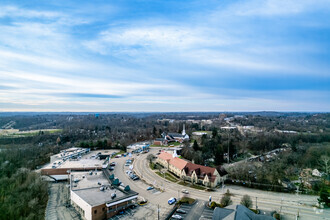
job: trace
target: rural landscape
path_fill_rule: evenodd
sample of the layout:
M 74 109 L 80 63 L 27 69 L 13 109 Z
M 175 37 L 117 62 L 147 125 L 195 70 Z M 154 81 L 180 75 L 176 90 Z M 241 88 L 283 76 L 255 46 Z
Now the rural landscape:
M 326 216 L 328 212 L 330 189 L 329 176 L 330 154 L 330 122 L 328 113 L 289 113 L 261 112 L 257 113 L 151 113 L 76 114 L 25 114 L 11 115 L 1 114 L 0 120 L 1 130 L 0 144 L 1 172 L 1 219 L 43 219 L 47 213 L 46 209 L 49 196 L 49 189 L 52 185 L 61 184 L 62 179 L 51 179 L 47 181 L 39 170 L 48 165 L 51 156 L 73 147 L 95 151 L 99 150 L 117 152 L 114 156 L 129 153 L 133 154 L 135 166 L 131 169 L 141 180 L 134 181 L 127 179 L 125 184 L 145 184 L 145 188 L 152 187 L 155 191 L 143 199 L 160 194 L 172 194 L 164 185 L 174 186 L 178 185 L 188 191 L 197 189 L 218 198 L 211 202 L 209 210 L 213 210 L 216 207 L 223 207 L 247 198 L 248 208 L 277 213 L 280 216 L 291 217 L 299 213 L 298 209 L 293 213 L 285 208 L 292 197 L 302 196 L 300 216 L 304 219 L 309 219 L 313 216 Z M 213 186 L 184 181 L 174 172 L 165 168 L 158 160 L 161 150 L 168 152 L 175 149 L 179 158 L 212 168 L 221 167 L 226 177 L 222 182 Z M 257 208 L 254 199 L 262 192 L 281 192 L 285 197 L 280 211 L 274 197 L 274 204 L 264 206 L 261 197 Z M 183 125 L 190 139 L 163 143 L 156 142 L 164 134 L 181 133 Z M 181 200 L 192 199 L 204 200 L 192 193 L 186 195 L 182 192 Z M 145 143 L 146 153 L 138 153 L 140 148 L 131 148 L 138 143 Z M 236 186 L 249 193 L 245 194 L 235 193 Z M 121 159 L 110 155 L 109 164 Z M 165 217 L 171 210 L 167 207 L 161 215 Z M 70 212 L 70 203 L 62 205 Z M 125 169 L 117 165 L 114 172 L 117 177 L 117 169 Z M 148 177 L 143 172 L 151 172 L 154 176 Z M 137 187 L 137 192 L 142 196 L 145 192 L 140 193 L 141 188 Z M 320 214 L 312 213 L 315 208 L 319 210 Z M 150 164 L 148 166 L 137 168 L 144 163 Z M 141 206 L 136 209 L 141 211 L 147 207 Z M 302 208 L 312 210 L 305 214 Z M 62 192 L 50 192 L 57 194 Z M 298 202 L 295 197 L 294 202 Z
M 106 0 L 80 1 L 0 0 L 0 220 L 260 220 L 330 220 L 330 0 L 147 0 Z

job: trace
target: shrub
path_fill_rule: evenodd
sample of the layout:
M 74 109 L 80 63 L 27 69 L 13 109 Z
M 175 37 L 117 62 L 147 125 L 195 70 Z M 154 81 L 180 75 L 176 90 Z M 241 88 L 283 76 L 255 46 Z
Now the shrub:
M 248 208 L 251 208 L 253 203 L 252 202 L 252 201 L 249 195 L 244 195 L 242 199 L 241 200 L 240 204 L 243 205 Z
M 224 207 L 225 207 L 232 204 L 231 196 L 230 195 L 226 193 L 227 194 L 223 194 L 225 195 L 221 198 L 220 204 Z

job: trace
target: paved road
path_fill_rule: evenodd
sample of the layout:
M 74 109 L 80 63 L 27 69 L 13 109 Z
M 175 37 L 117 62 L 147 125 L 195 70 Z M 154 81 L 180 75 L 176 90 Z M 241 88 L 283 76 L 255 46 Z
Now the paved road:
M 328 209 L 323 210 L 317 214 L 317 210 L 314 210 L 312 206 L 317 202 L 317 196 L 301 195 L 271 192 L 236 186 L 229 186 L 225 188 L 224 192 L 220 188 L 215 192 L 207 192 L 200 190 L 189 188 L 190 196 L 197 199 L 207 201 L 210 195 L 212 196 L 212 200 L 219 202 L 223 194 L 228 188 L 233 195 L 232 198 L 234 204 L 239 204 L 242 197 L 246 194 L 250 195 L 253 199 L 255 204 L 256 196 L 259 209 L 272 211 L 277 210 L 279 211 L 282 205 L 282 213 L 286 214 L 286 219 L 295 219 L 295 215 L 299 212 L 301 219 L 330 219 L 330 210 Z M 148 154 L 141 154 L 134 162 L 134 170 L 148 183 L 164 190 L 165 192 L 160 195 L 167 195 L 159 197 L 166 199 L 166 202 L 169 197 L 179 197 L 180 191 L 185 187 L 178 184 L 171 182 L 160 177 L 149 168 L 147 159 L 146 158 Z M 158 152 L 159 148 L 151 148 L 149 152 L 154 154 Z

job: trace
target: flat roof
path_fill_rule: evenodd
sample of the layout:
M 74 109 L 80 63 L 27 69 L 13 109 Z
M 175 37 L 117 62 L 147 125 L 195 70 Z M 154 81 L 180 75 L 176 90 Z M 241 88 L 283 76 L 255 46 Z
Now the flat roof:
M 115 152 L 119 152 L 119 150 L 98 150 L 94 151 L 91 151 L 88 153 L 81 156 L 81 159 L 68 159 L 64 161 L 63 161 L 62 157 L 55 160 L 51 163 L 47 165 L 44 169 L 52 169 L 53 164 L 55 163 L 56 168 L 69 168 L 67 169 L 74 168 L 93 168 L 102 167 L 102 165 L 105 160 L 105 159 L 99 160 L 101 159 L 96 159 L 92 156 L 94 156 L 99 153 L 104 155 L 105 154 L 110 154 Z
M 91 188 L 96 187 L 100 188 L 103 185 L 109 185 L 109 182 L 105 177 L 102 172 L 103 171 L 96 171 L 98 172 L 93 171 L 91 172 L 73 172 L 71 173 L 73 182 L 72 185 L 73 185 L 72 189 L 75 190 L 87 188 Z M 78 180 L 76 183 L 75 180 Z M 97 184 L 100 183 L 101 185 Z
M 133 191 L 126 192 L 116 187 L 111 190 L 110 184 L 102 172 L 93 172 L 93 175 L 90 175 L 90 172 L 71 172 L 73 183 L 72 191 L 78 195 L 82 199 L 93 207 L 99 205 L 109 203 L 114 203 L 126 199 L 130 200 L 130 198 L 138 195 L 139 194 Z M 114 192 L 117 196 L 113 199 L 111 199 L 111 196 Z M 102 192 L 100 188 L 103 184 L 104 189 Z M 74 182 L 75 179 L 79 180 L 78 182 Z M 101 185 L 98 184 L 99 181 Z

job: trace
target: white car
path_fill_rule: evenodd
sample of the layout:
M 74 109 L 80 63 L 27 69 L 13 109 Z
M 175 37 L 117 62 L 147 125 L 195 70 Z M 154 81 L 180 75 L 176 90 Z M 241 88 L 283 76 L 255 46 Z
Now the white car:
M 184 188 L 181 192 L 185 194 L 189 194 L 189 191 L 185 189 Z
M 183 219 L 183 217 L 179 215 L 175 214 L 177 215 L 173 215 L 172 218 L 173 219 Z

